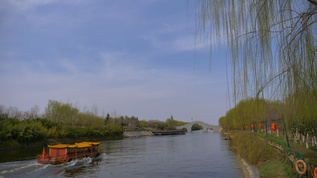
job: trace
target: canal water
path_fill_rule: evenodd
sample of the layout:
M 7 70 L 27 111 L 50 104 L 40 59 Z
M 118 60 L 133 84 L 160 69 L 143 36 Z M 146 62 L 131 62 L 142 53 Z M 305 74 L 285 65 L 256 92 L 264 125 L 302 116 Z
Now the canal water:
M 0 165 L 0 177 L 21 177 L 25 178 L 30 177 L 116 177 L 120 178 L 125 177 L 137 178 L 144 177 L 149 178 L 162 177 L 166 178 L 185 177 L 213 177 L 217 178 L 226 177 L 244 177 L 242 170 L 239 165 L 237 157 L 229 142 L 222 140 L 222 136 L 218 133 L 209 132 L 205 133 L 198 131 L 184 135 L 170 136 L 155 136 L 135 138 L 127 138 L 119 140 L 114 140 L 102 141 L 100 145 L 104 152 L 101 156 L 103 158 L 98 162 L 92 162 L 91 158 L 73 161 L 59 165 L 43 165 L 36 163 L 35 154 L 32 158 L 29 152 L 25 156 L 21 153 L 15 156 L 20 156 L 19 159 L 28 159 L 26 160 L 3 162 L 3 157 L 14 157 L 12 151 L 0 152 L 2 159 Z M 40 155 L 42 148 L 36 148 Z

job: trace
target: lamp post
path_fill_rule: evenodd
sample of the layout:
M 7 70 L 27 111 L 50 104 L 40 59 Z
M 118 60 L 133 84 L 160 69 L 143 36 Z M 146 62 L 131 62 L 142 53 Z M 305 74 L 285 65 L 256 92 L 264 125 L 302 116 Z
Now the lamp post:
M 256 127 L 255 126 L 256 122 L 251 122 L 251 129 L 253 129 L 256 133 Z
M 271 119 L 272 122 L 271 127 L 271 128 L 274 132 L 275 134 L 276 127 L 276 123 L 275 125 L 276 120 L 275 119 Z
M 272 118 L 272 122 L 278 121 L 277 122 L 279 123 L 283 121 L 285 131 L 286 135 L 287 146 L 290 147 L 289 144 L 287 131 L 285 123 L 285 120 L 283 115 L 282 113 L 282 118 L 276 119 L 277 120 L 273 119 Z

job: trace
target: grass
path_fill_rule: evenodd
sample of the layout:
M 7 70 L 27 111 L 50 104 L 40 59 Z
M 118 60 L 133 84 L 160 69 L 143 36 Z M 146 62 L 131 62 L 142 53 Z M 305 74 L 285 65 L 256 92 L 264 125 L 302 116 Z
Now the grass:
M 269 161 L 258 167 L 260 177 L 266 178 L 277 177 L 281 178 L 292 177 L 296 176 L 296 172 L 294 168 L 288 164 L 285 163 L 280 161 L 269 160 Z
M 289 141 L 290 147 L 294 150 L 298 152 L 304 156 L 306 163 L 315 167 L 317 167 L 317 147 L 311 147 L 310 145 L 309 149 L 306 148 L 306 144 L 305 143 L 301 144 L 299 142 L 297 143 L 292 142 L 294 141 Z M 275 140 L 281 141 L 286 143 L 286 141 L 279 137 L 277 137 L 273 135 L 269 135 L 269 137 L 274 139 Z
M 285 159 L 280 151 L 278 151 L 269 145 L 266 140 L 266 135 L 262 133 L 258 134 L 247 132 L 234 131 L 230 133 L 234 136 L 233 143 L 238 149 L 239 155 L 250 163 L 258 167 L 260 177 L 270 178 L 268 177 L 293 177 L 297 175 L 295 168 L 285 162 L 283 162 Z M 306 162 L 313 167 L 317 166 L 317 156 L 316 147 L 311 148 L 307 149 L 305 144 L 294 143 L 290 140 L 290 147 L 304 156 Z M 282 142 L 286 143 L 286 141 L 279 137 L 272 135 L 268 135 L 269 138 Z

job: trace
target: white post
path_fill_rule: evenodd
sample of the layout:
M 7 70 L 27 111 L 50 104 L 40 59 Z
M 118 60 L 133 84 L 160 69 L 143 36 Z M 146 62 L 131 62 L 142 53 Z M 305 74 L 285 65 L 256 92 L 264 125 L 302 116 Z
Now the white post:
M 307 133 L 306 136 L 306 148 L 308 149 L 309 148 L 308 143 L 309 142 L 308 137 L 309 137 Z
M 279 130 L 277 128 L 277 138 L 279 135 Z
M 306 141 L 307 143 L 309 139 L 309 135 L 307 134 L 306 134 Z
M 300 134 L 299 136 L 300 144 L 301 146 L 303 142 L 301 137 L 302 135 Z

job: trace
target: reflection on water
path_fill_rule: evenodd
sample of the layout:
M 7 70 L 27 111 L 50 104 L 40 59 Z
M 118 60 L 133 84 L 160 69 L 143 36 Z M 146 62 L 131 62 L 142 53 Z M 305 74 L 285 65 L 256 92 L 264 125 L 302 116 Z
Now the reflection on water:
M 0 176 L 9 177 L 76 177 L 169 177 L 243 177 L 243 175 L 235 155 L 231 150 L 230 142 L 224 141 L 219 133 L 210 133 L 194 132 L 185 135 L 169 136 L 158 136 L 135 138 L 131 138 L 119 140 L 102 141 L 99 147 L 103 148 L 104 154 L 100 155 L 100 159 L 85 158 L 81 160 L 77 160 L 59 165 L 42 165 L 37 163 L 35 159 L 23 161 L 8 162 L 0 164 Z M 41 153 L 41 148 L 40 151 L 34 155 Z
M 12 149 L 0 151 L 0 163 L 7 162 L 15 161 L 24 160 L 36 159 L 36 155 L 39 154 L 41 154 L 43 150 L 43 148 L 42 146 L 39 146 L 35 147 L 28 147 L 24 148 Z

